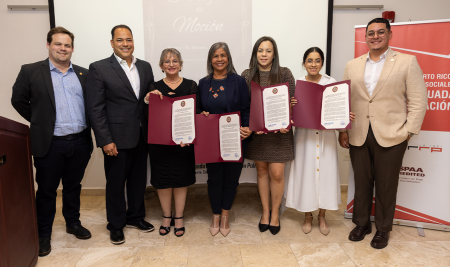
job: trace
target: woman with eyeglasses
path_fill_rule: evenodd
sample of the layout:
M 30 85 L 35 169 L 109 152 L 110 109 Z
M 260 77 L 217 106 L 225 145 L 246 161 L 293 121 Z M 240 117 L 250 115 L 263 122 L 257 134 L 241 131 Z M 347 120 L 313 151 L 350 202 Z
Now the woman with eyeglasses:
M 228 44 L 219 42 L 212 45 L 209 51 L 207 59 L 207 76 L 199 81 L 199 85 L 197 107 L 205 117 L 211 114 L 219 114 L 240 111 L 241 120 L 242 158 L 245 158 L 248 138 L 250 131 L 248 131 L 250 107 L 248 88 L 245 79 L 236 74 Z M 213 214 L 210 229 L 210 233 L 214 236 L 219 232 L 226 237 L 231 231 L 229 223 L 229 212 L 233 203 L 239 183 L 239 179 L 243 166 L 243 162 L 219 162 L 217 163 L 207 163 L 208 180 L 207 181 L 209 198 Z
M 338 206 L 341 202 L 339 172 L 338 166 L 336 134 L 334 130 L 318 130 L 296 127 L 294 136 L 295 144 L 295 160 L 291 163 L 285 196 L 286 199 L 285 206 L 305 213 L 305 218 L 302 229 L 305 234 L 311 232 L 311 228 L 313 218 L 312 211 L 319 209 L 318 218 L 319 231 L 324 235 L 328 235 L 330 230 L 325 220 L 325 214 L 326 210 L 338 210 Z M 322 68 L 324 60 L 324 53 L 319 47 L 311 47 L 304 53 L 303 60 L 303 67 L 307 70 L 307 75 L 299 80 L 301 80 L 323 85 L 334 83 L 335 79 L 327 75 L 319 73 Z M 296 105 L 297 101 L 294 97 L 291 101 L 292 105 Z M 355 117 L 353 113 L 350 113 L 350 119 L 353 121 Z
M 279 217 L 280 206 L 285 186 L 284 173 L 285 163 L 294 160 L 293 134 L 291 130 L 282 129 L 278 132 L 273 132 L 265 134 L 262 132 L 254 132 L 252 141 L 250 141 L 247 154 L 247 158 L 255 161 L 257 172 L 257 182 L 263 210 L 259 225 L 259 229 L 262 233 L 268 230 L 274 235 L 280 231 L 281 227 Z M 258 39 L 254 45 L 249 65 L 249 69 L 245 70 L 242 74 L 250 88 L 252 80 L 262 86 L 268 86 L 288 82 L 289 84 L 289 94 L 293 98 L 295 89 L 295 80 L 291 72 L 288 68 L 280 66 L 279 60 L 279 56 L 276 43 L 273 38 L 264 36 Z
M 187 193 L 187 187 L 195 183 L 196 179 L 195 174 L 195 164 L 194 147 L 182 144 L 177 146 L 153 144 L 149 144 L 148 147 L 150 157 L 151 173 L 151 184 L 157 191 L 163 213 L 163 221 L 160 227 L 159 235 L 167 235 L 170 231 L 170 227 L 174 225 L 174 232 L 175 236 L 180 237 L 184 235 L 185 229 L 183 222 L 183 216 Z M 150 93 L 159 95 L 162 100 L 162 96 L 171 98 L 189 95 L 197 93 L 198 89 L 196 82 L 182 77 L 178 74 L 182 71 L 183 61 L 180 52 L 174 48 L 163 49 L 160 59 L 159 65 L 162 71 L 167 77 L 150 85 Z M 172 211 L 172 195 L 175 201 L 175 212 Z M 148 94 L 144 102 L 148 103 Z

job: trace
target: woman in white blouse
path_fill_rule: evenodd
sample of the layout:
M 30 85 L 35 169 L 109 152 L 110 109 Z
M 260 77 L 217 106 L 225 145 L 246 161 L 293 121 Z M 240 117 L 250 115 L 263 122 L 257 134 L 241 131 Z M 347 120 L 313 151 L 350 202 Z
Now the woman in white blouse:
M 339 173 L 337 157 L 337 144 L 335 130 L 318 130 L 296 127 L 294 135 L 295 149 L 295 160 L 291 162 L 289 176 L 285 193 L 285 206 L 305 213 L 305 220 L 302 227 L 303 232 L 307 234 L 311 231 L 311 226 L 313 218 L 312 211 L 319 209 L 318 221 L 319 225 L 319 229 L 322 234 L 328 235 L 330 231 L 325 220 L 325 214 L 326 210 L 337 210 L 338 206 L 341 202 Z M 302 77 L 300 80 L 316 83 L 323 85 L 334 83 L 336 80 L 329 76 L 319 74 L 324 62 L 324 55 L 321 49 L 317 47 L 311 47 L 305 53 L 303 59 L 303 64 L 308 74 L 306 77 Z M 354 114 L 350 112 L 350 119 L 354 121 Z M 294 99 L 292 99 L 292 105 L 298 102 Z

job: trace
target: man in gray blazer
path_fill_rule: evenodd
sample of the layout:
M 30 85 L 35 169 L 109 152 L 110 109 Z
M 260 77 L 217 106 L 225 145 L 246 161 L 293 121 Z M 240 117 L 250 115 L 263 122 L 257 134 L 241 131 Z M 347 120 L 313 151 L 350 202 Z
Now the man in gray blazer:
M 139 229 L 143 232 L 149 232 L 154 230 L 154 226 L 144 220 L 145 215 L 144 198 L 146 183 L 147 159 L 147 121 L 144 115 L 144 98 L 149 91 L 150 85 L 154 80 L 151 65 L 147 62 L 137 59 L 133 56 L 134 46 L 132 32 L 127 25 L 116 25 L 111 32 L 112 37 L 111 44 L 114 52 L 111 57 L 90 64 L 89 70 L 90 74 L 87 83 L 87 105 L 89 115 L 96 138 L 97 146 L 102 148 L 104 156 L 104 164 L 106 179 L 106 206 L 108 223 L 107 228 L 110 232 L 110 239 L 113 244 L 121 244 L 126 241 L 122 230 L 125 226 Z M 126 183 L 128 204 L 126 203 L 124 193 Z

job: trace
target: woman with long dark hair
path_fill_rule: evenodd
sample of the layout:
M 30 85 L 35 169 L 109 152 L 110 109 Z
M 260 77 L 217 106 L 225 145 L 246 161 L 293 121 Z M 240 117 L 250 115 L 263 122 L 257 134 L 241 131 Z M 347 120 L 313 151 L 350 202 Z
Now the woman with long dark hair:
M 212 45 L 209 51 L 207 61 L 207 76 L 199 81 L 199 88 L 197 100 L 197 110 L 200 110 L 202 115 L 217 114 L 240 111 L 241 121 L 242 157 L 245 157 L 247 145 L 247 137 L 252 133 L 248 130 L 250 106 L 248 88 L 245 79 L 236 74 L 230 52 L 227 43 L 219 42 Z M 242 162 L 222 162 L 218 163 L 206 163 L 208 175 L 208 192 L 213 215 L 210 231 L 213 236 L 220 231 L 223 236 L 227 236 L 230 231 L 229 220 L 229 212 L 235 197 L 243 164 Z
M 284 189 L 284 173 L 285 163 L 294 160 L 293 135 L 292 130 L 281 129 L 279 132 L 274 132 L 265 134 L 262 132 L 257 132 L 253 134 L 253 138 L 249 145 L 246 157 L 255 161 L 257 172 L 258 187 L 263 209 L 263 213 L 259 225 L 260 232 L 263 232 L 269 229 L 275 236 L 280 230 L 279 211 Z M 254 45 L 250 62 L 249 68 L 242 73 L 250 89 L 251 80 L 263 86 L 273 85 L 288 82 L 290 97 L 294 97 L 295 85 L 295 80 L 291 72 L 288 68 L 280 66 L 277 45 L 273 38 L 264 36 L 258 39 Z

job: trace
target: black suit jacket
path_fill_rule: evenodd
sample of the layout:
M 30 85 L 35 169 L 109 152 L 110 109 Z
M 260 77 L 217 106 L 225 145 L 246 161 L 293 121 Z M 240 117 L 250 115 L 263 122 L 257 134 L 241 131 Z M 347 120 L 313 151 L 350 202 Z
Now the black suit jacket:
M 227 76 L 226 92 L 227 112 L 233 112 L 240 111 L 241 121 L 241 127 L 248 127 L 249 123 L 250 105 L 249 90 L 244 78 L 240 76 L 235 73 L 232 73 Z M 203 111 L 210 112 L 207 108 L 207 103 L 208 95 L 210 94 L 209 90 L 211 87 L 211 75 L 206 77 L 202 78 L 199 82 L 197 97 L 197 114 Z
M 148 122 L 145 118 L 144 113 L 144 99 L 149 90 L 151 84 L 154 80 L 152 69 L 148 62 L 137 59 L 136 64 L 140 80 L 140 91 L 139 98 L 137 98 L 127 77 L 126 74 L 113 54 L 111 57 L 90 64 L 89 71 L 89 76 L 87 82 L 87 105 L 89 115 L 95 135 L 97 146 L 102 147 L 111 143 L 115 143 L 118 149 L 129 149 L 135 147 L 138 143 L 141 129 L 145 140 L 147 140 L 147 132 Z
M 13 87 L 11 102 L 16 111 L 25 119 L 31 123 L 30 127 L 31 135 L 31 143 L 32 153 L 34 157 L 44 157 L 47 153 L 50 147 L 52 140 L 56 118 L 56 111 L 54 91 L 52 81 L 49 64 L 49 58 L 39 62 L 28 64 L 22 66 L 15 83 Z M 88 70 L 79 66 L 72 64 L 74 70 L 81 84 L 84 98 L 86 104 L 86 89 L 85 85 L 88 74 Z M 85 103 L 85 115 L 89 133 L 90 133 L 90 124 Z M 91 151 L 92 153 L 92 138 L 90 142 Z

